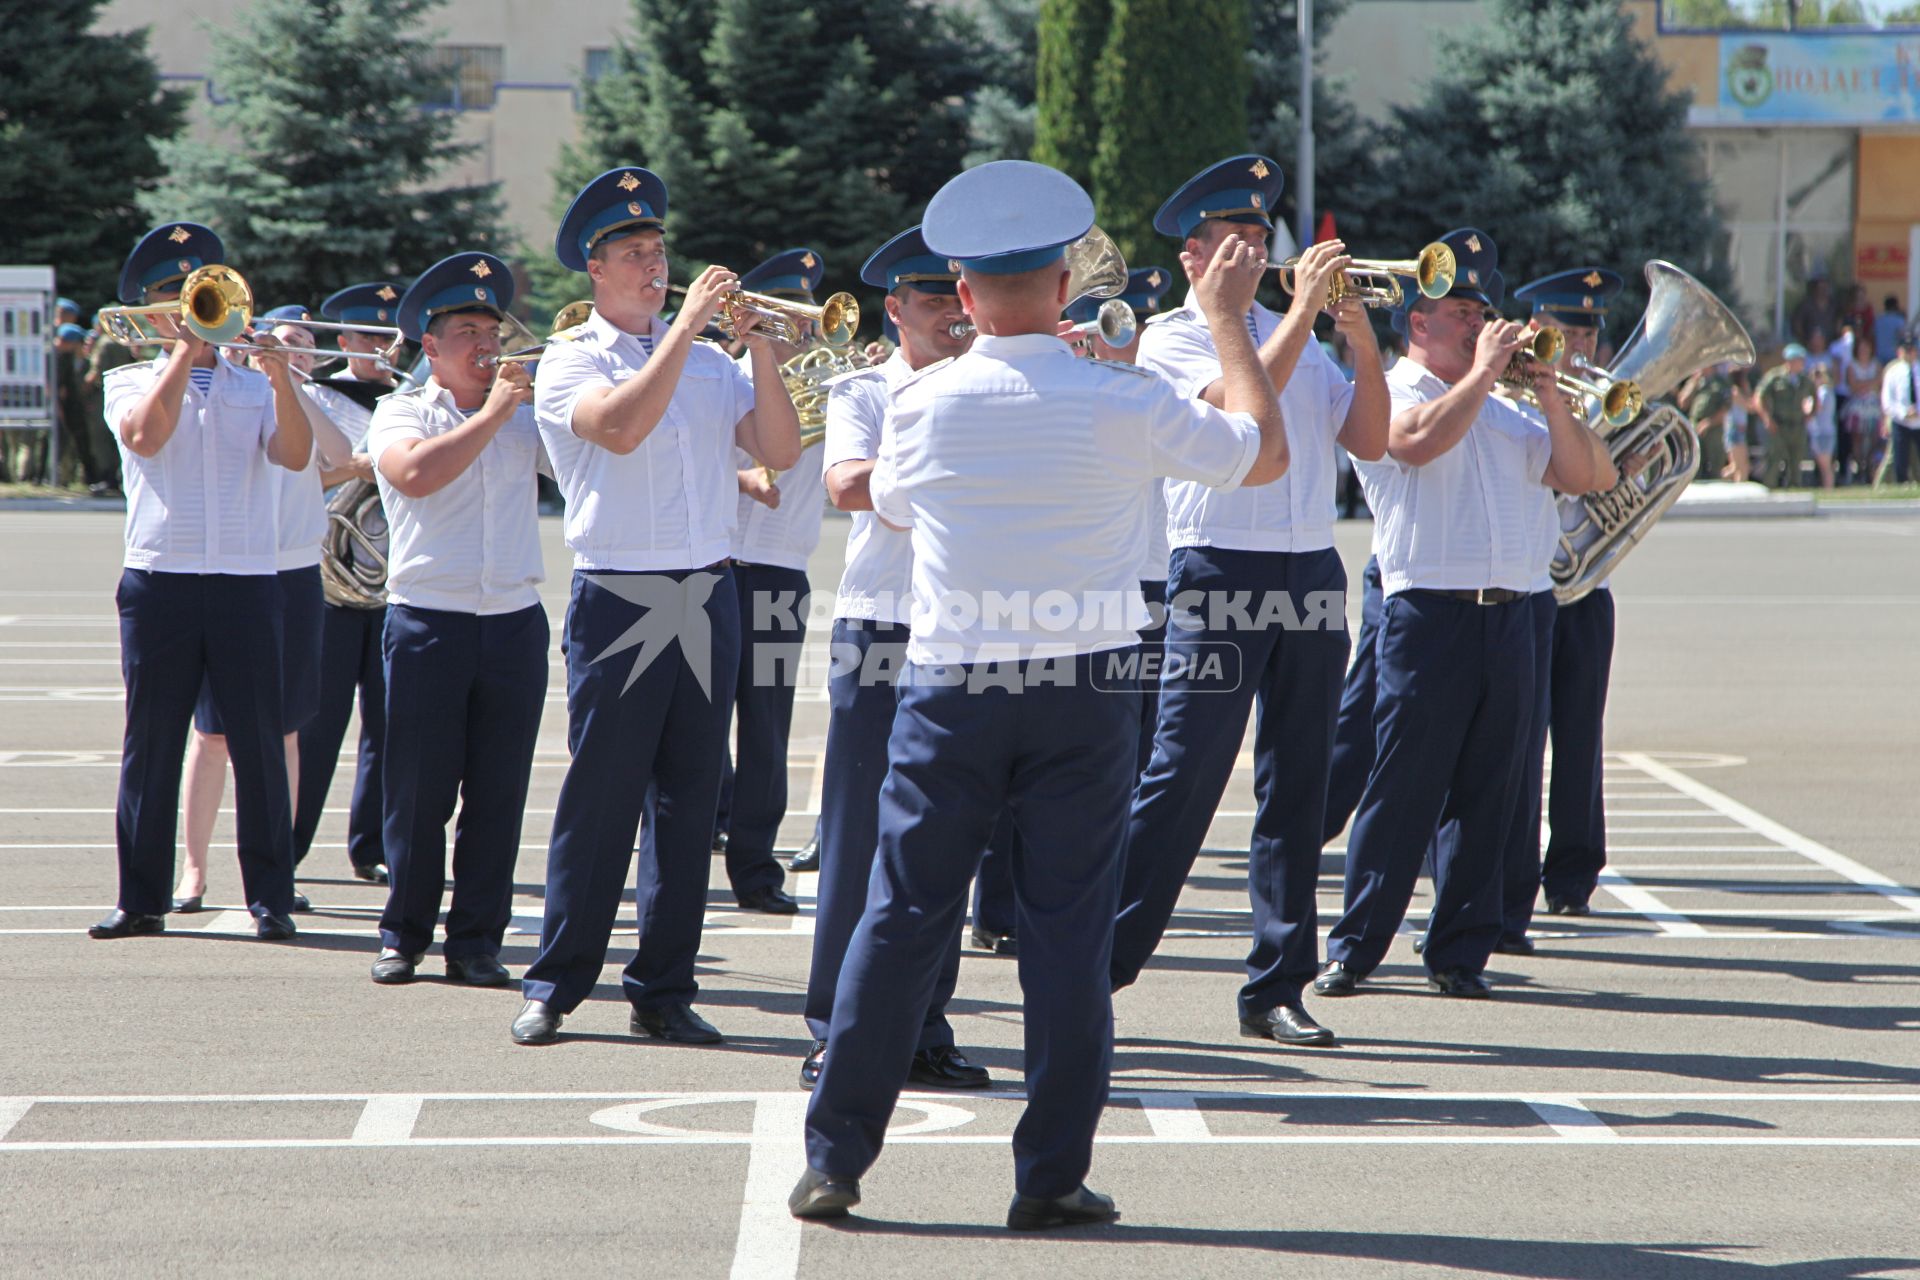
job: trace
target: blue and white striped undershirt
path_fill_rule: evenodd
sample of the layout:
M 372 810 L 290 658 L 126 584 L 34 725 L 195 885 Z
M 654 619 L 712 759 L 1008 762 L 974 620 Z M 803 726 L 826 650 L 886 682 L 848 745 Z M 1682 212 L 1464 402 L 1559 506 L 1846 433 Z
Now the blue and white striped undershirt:
M 210 390 L 215 373 L 215 368 L 195 366 L 190 368 L 190 379 L 194 389 L 202 395 L 206 395 Z

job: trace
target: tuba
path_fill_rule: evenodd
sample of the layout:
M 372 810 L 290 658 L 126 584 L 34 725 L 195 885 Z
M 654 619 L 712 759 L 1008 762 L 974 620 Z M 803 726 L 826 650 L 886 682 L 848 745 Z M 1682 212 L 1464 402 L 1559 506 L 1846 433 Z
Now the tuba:
M 327 530 L 322 542 L 320 569 L 325 602 L 349 608 L 370 609 L 385 606 L 388 557 L 388 526 L 376 484 L 357 478 L 339 484 L 326 503 Z
M 1580 600 L 1613 571 L 1694 478 L 1699 466 L 1698 436 L 1687 417 L 1672 405 L 1658 404 L 1624 425 L 1610 425 L 1601 410 L 1588 425 L 1604 437 L 1616 467 L 1631 456 L 1647 455 L 1650 463 L 1636 475 L 1624 475 L 1608 492 L 1560 497 L 1562 533 L 1551 567 L 1555 597 L 1563 605 Z M 1756 359 L 1752 340 L 1733 312 L 1694 277 L 1670 263 L 1653 259 L 1644 269 L 1650 287 L 1648 309 L 1606 373 L 1611 382 L 1636 384 L 1648 402 L 1668 394 L 1699 369 L 1726 362 L 1745 367 Z

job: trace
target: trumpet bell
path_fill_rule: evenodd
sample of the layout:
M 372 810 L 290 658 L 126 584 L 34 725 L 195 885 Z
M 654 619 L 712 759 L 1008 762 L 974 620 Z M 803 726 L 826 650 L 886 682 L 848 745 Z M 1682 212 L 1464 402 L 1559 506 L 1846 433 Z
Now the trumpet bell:
M 253 295 L 242 274 L 223 264 L 208 264 L 189 273 L 182 282 L 178 298 L 169 302 L 101 308 L 99 322 L 114 338 L 131 347 L 167 340 L 155 322 L 160 317 L 170 317 L 196 337 L 213 345 L 233 342 L 250 326 L 253 310 Z
M 1330 310 L 1341 301 L 1352 298 L 1369 307 L 1399 307 L 1405 299 L 1402 277 L 1412 277 L 1421 295 L 1430 299 L 1442 298 L 1451 291 L 1456 277 L 1457 261 L 1451 248 L 1442 242 L 1433 242 L 1424 247 L 1414 260 L 1353 259 L 1346 270 L 1329 281 L 1323 307 Z M 1281 287 L 1290 294 L 1295 292 L 1299 257 L 1294 257 L 1279 265 Z

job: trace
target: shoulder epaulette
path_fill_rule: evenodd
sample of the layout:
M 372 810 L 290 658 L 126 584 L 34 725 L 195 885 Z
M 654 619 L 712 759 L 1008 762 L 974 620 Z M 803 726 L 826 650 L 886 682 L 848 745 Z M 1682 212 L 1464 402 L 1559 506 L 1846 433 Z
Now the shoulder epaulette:
M 1152 370 L 1145 368 L 1133 363 L 1096 358 L 1090 358 L 1087 363 L 1105 368 L 1124 372 L 1146 378 L 1156 378 L 1161 376 Z
M 915 371 L 895 387 L 896 392 L 913 385 L 927 376 L 952 364 L 957 357 L 948 357 Z
M 1191 308 L 1182 307 L 1171 311 L 1164 312 L 1147 317 L 1145 323 L 1149 326 L 1178 318 L 1191 320 L 1200 318 L 1197 312 Z

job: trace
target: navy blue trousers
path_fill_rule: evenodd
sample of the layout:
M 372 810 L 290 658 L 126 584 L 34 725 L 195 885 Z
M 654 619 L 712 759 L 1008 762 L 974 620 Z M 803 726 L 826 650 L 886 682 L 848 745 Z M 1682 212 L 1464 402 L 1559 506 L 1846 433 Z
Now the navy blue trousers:
M 452 859 L 454 885 L 443 950 L 448 958 L 498 954 L 510 916 L 514 874 L 534 751 L 548 683 L 549 626 L 543 606 L 489 616 L 391 605 L 384 626 L 387 733 L 383 758 L 384 838 L 391 880 L 379 927 L 383 946 L 415 955 L 431 944 L 447 877 L 445 829 L 460 802 Z
M 1610 590 L 1602 589 L 1558 610 L 1554 629 L 1549 724 L 1555 757 L 1548 808 L 1550 835 L 1541 873 L 1545 895 L 1582 904 L 1591 896 L 1606 861 L 1606 834 L 1603 798 L 1603 722 L 1614 642 L 1615 606 Z
M 182 574 L 125 569 L 116 594 L 126 695 L 126 720 L 116 814 L 116 842 L 119 870 L 118 906 L 129 913 L 159 915 L 170 909 L 183 762 L 196 701 L 204 680 L 223 723 L 236 786 L 238 852 L 246 901 L 254 915 L 290 913 L 293 899 L 292 820 L 282 732 L 281 677 L 282 620 L 280 587 L 274 575 Z
M 1152 756 L 1133 799 L 1112 970 L 1115 988 L 1133 983 L 1160 942 L 1234 769 L 1248 716 L 1258 702 L 1254 744 L 1256 815 L 1249 850 L 1249 890 L 1256 934 L 1238 1004 L 1244 1017 L 1296 1001 L 1317 967 L 1316 899 L 1328 771 L 1348 642 L 1345 614 L 1346 575 L 1336 550 L 1290 553 L 1182 547 L 1172 554 L 1169 593 L 1178 606 L 1186 593 L 1198 593 L 1190 616 L 1207 625 L 1190 631 L 1174 613 L 1165 641 L 1169 663 Z M 1230 648 L 1238 652 L 1238 680 L 1229 687 L 1203 673 L 1202 660 Z M 1244 602 L 1244 612 L 1211 611 Z
M 1347 671 L 1339 709 L 1329 773 L 1323 844 L 1338 835 L 1352 818 L 1374 761 L 1374 709 L 1377 673 L 1376 648 L 1384 601 L 1378 560 L 1370 556 L 1363 570 L 1362 617 L 1351 668 Z
M 877 1159 L 937 984 L 943 958 L 961 924 L 969 881 L 1002 808 L 1010 808 L 1025 842 L 1013 868 L 1018 908 L 1028 1106 L 1013 1135 L 1017 1190 L 1053 1198 L 1079 1187 L 1089 1167 L 1094 1133 L 1107 1097 L 1113 1040 L 1108 968 L 1139 712 L 1137 691 L 1092 688 L 1097 654 L 1058 664 L 1074 683 L 971 689 L 964 680 L 985 668 L 908 668 L 888 748 L 889 771 L 880 798 L 880 839 L 865 911 L 850 943 L 832 1013 L 832 1046 L 806 1116 L 809 1165 L 828 1174 L 858 1177 Z
M 972 900 L 972 919 L 975 926 L 1002 936 L 1017 935 L 1017 908 L 1011 867 L 1019 856 L 1020 834 L 1010 814 L 1002 812 L 977 869 Z
M 740 647 L 739 606 L 727 565 L 649 573 L 575 572 L 563 646 L 568 669 L 569 742 L 572 758 L 559 797 L 549 852 L 541 949 L 522 982 L 523 995 L 569 1013 L 591 993 L 603 965 L 637 836 L 641 835 L 635 881 L 640 944 L 622 979 L 627 999 L 637 1008 L 692 1002 L 698 991 L 694 970 L 704 921 L 713 828 Z M 689 656 L 681 647 L 680 636 L 701 640 L 705 649 Z M 681 615 L 680 610 L 704 614 L 704 626 Z M 704 688 L 692 663 L 705 667 Z
M 804 1012 L 812 1038 L 827 1040 L 844 958 L 867 901 L 879 835 L 879 804 L 909 628 L 902 624 L 836 618 L 832 634 L 833 669 L 829 682 L 829 717 L 820 820 L 820 866 L 813 948 Z M 955 1039 L 945 1013 L 957 982 L 961 952 L 957 923 L 946 949 L 936 959 L 935 981 L 915 1050 L 952 1046 Z
M 281 622 L 281 734 L 299 731 L 314 715 L 319 701 L 323 595 L 318 566 L 281 570 L 275 576 L 278 585 Z M 204 680 L 195 707 L 194 726 L 205 734 L 222 735 L 226 732 L 208 682 Z
M 1481 971 L 1501 935 L 1501 854 L 1514 813 L 1515 761 L 1527 738 L 1533 702 L 1532 605 L 1527 599 L 1487 607 L 1428 591 L 1399 592 L 1385 602 L 1377 647 L 1376 757 L 1357 811 L 1347 855 L 1344 912 L 1327 941 L 1327 956 L 1364 976 L 1379 965 L 1405 915 L 1425 853 L 1433 844 L 1436 895 L 1424 958 L 1431 971 Z M 1433 840 L 1437 827 L 1458 823 L 1453 839 Z
M 320 659 L 320 696 L 316 713 L 299 732 L 300 776 L 294 826 L 295 864 L 301 862 L 310 850 L 322 816 L 358 691 L 360 730 L 355 779 L 350 802 L 347 854 L 353 867 L 371 867 L 385 863 L 381 777 L 381 754 L 385 731 L 385 681 L 382 642 L 386 608 L 354 608 L 328 604 L 324 607 Z
M 1534 593 L 1528 601 L 1532 611 L 1533 700 L 1527 738 L 1521 755 L 1516 758 L 1515 809 L 1503 851 L 1503 938 L 1524 939 L 1532 918 L 1541 880 L 1540 828 L 1550 696 L 1551 659 L 1558 605 L 1551 590 Z
M 742 628 L 735 697 L 735 746 L 730 758 L 723 755 L 723 772 L 715 831 L 727 833 L 726 865 L 730 883 L 737 896 L 782 885 L 786 875 L 772 853 L 788 804 L 788 755 L 797 679 L 809 605 L 810 585 L 804 570 L 736 562 L 732 569 Z

